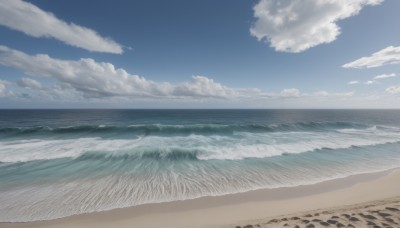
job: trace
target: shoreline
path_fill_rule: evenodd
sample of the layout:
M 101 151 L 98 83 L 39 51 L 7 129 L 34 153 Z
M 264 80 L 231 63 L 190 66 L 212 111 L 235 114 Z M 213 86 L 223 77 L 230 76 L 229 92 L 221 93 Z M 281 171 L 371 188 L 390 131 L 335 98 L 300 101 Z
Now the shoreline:
M 232 224 L 243 224 L 270 218 L 327 208 L 340 207 L 358 204 L 400 196 L 400 169 L 392 169 L 374 173 L 358 174 L 309 185 L 271 189 L 262 189 L 220 196 L 210 196 L 180 201 L 140 205 L 126 208 L 119 208 L 111 210 L 77 215 L 51 220 L 15 223 L 0 223 L 0 227 L 108 227 L 112 226 L 121 227 L 218 227 L 223 226 L 236 227 Z

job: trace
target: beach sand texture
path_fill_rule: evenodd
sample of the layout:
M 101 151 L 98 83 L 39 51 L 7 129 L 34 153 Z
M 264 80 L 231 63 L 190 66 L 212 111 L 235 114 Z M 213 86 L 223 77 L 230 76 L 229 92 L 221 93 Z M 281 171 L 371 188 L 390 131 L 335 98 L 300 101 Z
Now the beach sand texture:
M 253 224 L 241 225 L 233 226 L 237 228 L 275 227 L 315 228 L 316 227 L 370 227 L 374 228 L 391 227 L 400 227 L 400 197 L 389 199 L 342 207 L 318 210 L 305 213 L 301 213 L 289 216 L 283 216 L 274 218 L 267 221 L 264 220 Z

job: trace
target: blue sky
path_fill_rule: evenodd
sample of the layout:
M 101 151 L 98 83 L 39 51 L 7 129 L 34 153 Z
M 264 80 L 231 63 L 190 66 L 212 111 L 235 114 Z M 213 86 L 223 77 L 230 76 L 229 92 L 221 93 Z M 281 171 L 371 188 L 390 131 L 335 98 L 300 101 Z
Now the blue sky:
M 199 1 L 190 0 L 150 1 L 130 1 L 126 0 L 104 1 L 54 1 L 36 0 L 32 1 L 4 0 L 0 4 L 0 108 L 214 108 L 400 108 L 400 30 L 398 25 L 400 0 L 306 0 L 301 2 L 294 0 L 263 0 L 247 1 L 243 0 Z

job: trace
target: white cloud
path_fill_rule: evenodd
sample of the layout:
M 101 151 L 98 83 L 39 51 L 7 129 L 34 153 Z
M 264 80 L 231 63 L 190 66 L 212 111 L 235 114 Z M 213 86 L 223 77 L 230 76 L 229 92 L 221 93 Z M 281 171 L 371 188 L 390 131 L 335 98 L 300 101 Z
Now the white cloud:
M 340 33 L 340 29 L 336 22 L 343 19 L 356 15 L 366 5 L 375 5 L 380 4 L 384 0 L 304 0 L 300 1 L 296 0 L 261 0 L 254 6 L 254 16 L 257 20 L 250 29 L 251 35 L 255 36 L 258 40 L 265 40 L 270 42 L 271 47 L 278 51 L 289 52 L 300 52 L 320 44 L 329 43 L 335 40 Z
M 43 88 L 40 82 L 37 81 L 29 78 L 22 78 L 17 81 L 17 83 L 18 85 L 25 88 L 29 88 L 33 89 L 40 90 Z
M 326 91 L 319 91 L 314 93 L 310 96 L 321 97 L 350 97 L 354 95 L 354 92 L 337 93 L 330 93 Z M 304 94 L 304 96 L 309 96 L 311 95 Z
M 368 80 L 370 81 L 366 81 L 365 84 L 367 85 L 371 85 L 376 83 L 376 81 L 374 80 Z
M 375 76 L 373 79 L 377 80 L 390 78 L 395 77 L 396 77 L 396 74 L 394 73 L 390 73 L 392 74 L 383 74 Z
M 354 80 L 356 81 L 351 81 L 346 84 L 350 85 L 358 84 L 361 82 Z
M 114 53 L 119 54 L 123 53 L 123 49 L 121 45 L 110 39 L 102 37 L 94 30 L 71 23 L 65 22 L 59 19 L 51 13 L 44 11 L 30 3 L 19 0 L 0 0 L 0 24 L 34 37 L 49 37 L 57 39 L 69 45 L 85 49 L 90 51 L 99 52 Z
M 301 94 L 299 90 L 295 88 L 288 88 L 290 89 L 285 89 L 280 92 L 282 93 L 280 93 L 282 97 L 287 98 L 292 98 L 299 97 Z
M 89 58 L 76 61 L 55 59 L 44 54 L 30 55 L 4 46 L 0 46 L 0 64 L 18 69 L 29 75 L 34 76 L 46 77 L 56 79 L 62 87 L 60 89 L 76 90 L 86 97 L 96 98 L 113 97 L 123 97 L 172 98 L 174 99 L 183 97 L 196 98 L 225 98 L 223 99 L 253 96 L 264 96 L 262 92 L 256 89 L 251 89 L 229 88 L 204 76 L 193 76 L 190 81 L 175 85 L 165 82 L 162 83 L 151 81 L 137 75 L 130 74 L 123 69 L 115 68 L 112 63 L 98 62 Z M 20 86 L 39 89 L 43 87 L 39 82 L 25 78 L 17 82 Z
M 400 94 L 400 86 L 390 86 L 392 87 L 388 87 L 385 91 L 387 93 L 393 95 Z
M 179 96 L 189 96 L 210 97 L 231 97 L 237 95 L 237 91 L 231 88 L 228 88 L 218 83 L 214 82 L 214 80 L 203 76 L 193 76 L 191 81 L 187 82 L 181 84 L 176 86 L 173 90 L 173 94 Z
M 363 57 L 352 62 L 343 65 L 342 67 L 347 68 L 356 68 L 360 69 L 365 68 L 371 68 L 378 67 L 386 65 L 395 64 L 400 64 L 400 47 L 389 46 L 389 47 L 383 49 L 379 51 L 372 54 L 371 56 Z
M 390 73 L 392 74 L 381 74 L 376 76 L 371 80 L 367 80 L 369 81 L 364 82 L 364 84 L 369 85 L 375 84 L 378 83 L 379 80 L 382 80 L 390 78 L 396 77 L 396 74 L 394 73 Z M 361 82 L 357 81 L 351 81 L 346 84 L 350 85 L 358 84 Z

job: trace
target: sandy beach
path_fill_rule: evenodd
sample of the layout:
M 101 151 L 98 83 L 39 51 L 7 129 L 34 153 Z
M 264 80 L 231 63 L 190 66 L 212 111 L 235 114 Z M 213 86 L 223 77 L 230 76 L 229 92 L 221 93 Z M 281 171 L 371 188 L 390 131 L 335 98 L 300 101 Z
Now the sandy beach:
M 400 170 L 392 170 L 378 173 L 356 175 L 345 178 L 337 179 L 316 184 L 289 188 L 267 189 L 215 197 L 205 197 L 197 199 L 174 202 L 145 205 L 108 211 L 73 216 L 54 220 L 24 223 L 1 223 L 0 227 L 297 227 L 322 227 L 332 225 L 339 227 L 350 224 L 356 227 L 390 227 L 396 227 L 399 223 L 400 213 L 398 212 L 400 205 Z

